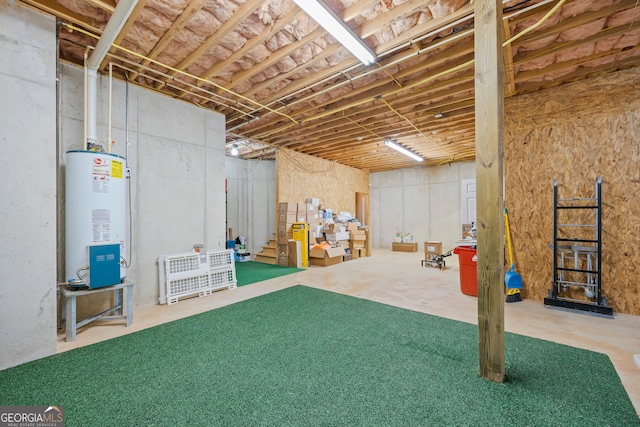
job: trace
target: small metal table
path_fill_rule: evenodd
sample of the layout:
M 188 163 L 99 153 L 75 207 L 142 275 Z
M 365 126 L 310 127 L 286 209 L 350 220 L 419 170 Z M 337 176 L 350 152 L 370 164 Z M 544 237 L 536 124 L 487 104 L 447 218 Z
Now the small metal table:
M 75 342 L 77 329 L 95 320 L 102 319 L 126 319 L 126 327 L 130 326 L 133 320 L 132 293 L 134 283 L 128 282 L 94 289 L 87 289 L 73 290 L 67 285 L 61 287 L 62 293 L 65 300 L 66 310 L 66 319 L 65 323 L 66 331 L 66 342 Z M 89 295 L 112 290 L 115 294 L 115 305 L 99 314 L 78 322 L 76 318 L 76 313 L 77 297 Z M 125 289 L 126 289 L 126 298 L 123 298 Z

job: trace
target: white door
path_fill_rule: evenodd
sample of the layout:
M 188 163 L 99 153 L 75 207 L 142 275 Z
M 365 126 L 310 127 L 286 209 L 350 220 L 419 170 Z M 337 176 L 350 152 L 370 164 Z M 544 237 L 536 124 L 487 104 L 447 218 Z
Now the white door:
M 461 202 L 461 218 L 463 224 L 470 224 L 476 221 L 476 179 L 467 179 L 462 181 L 462 189 L 461 193 L 462 197 Z

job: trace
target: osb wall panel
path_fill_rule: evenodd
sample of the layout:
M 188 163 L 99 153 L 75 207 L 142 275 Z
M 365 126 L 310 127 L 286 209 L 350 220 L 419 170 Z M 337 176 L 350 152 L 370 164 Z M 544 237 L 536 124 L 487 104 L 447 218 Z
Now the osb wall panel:
M 369 193 L 369 173 L 364 171 L 346 166 L 333 162 L 281 148 L 276 155 L 276 202 L 290 202 L 303 203 L 308 198 L 319 198 L 321 203 L 335 212 L 345 211 L 355 214 L 356 192 Z
M 640 70 L 629 70 L 511 99 L 505 101 L 504 163 L 505 167 L 505 205 L 509 210 L 514 247 L 516 270 L 523 278 L 523 297 L 542 301 L 552 284 L 552 251 L 549 247 L 553 238 L 553 180 L 557 179 L 559 198 L 594 197 L 597 176 L 602 176 L 603 222 L 602 245 L 602 292 L 615 312 L 640 315 L 640 160 Z M 589 221 L 584 213 L 574 221 Z

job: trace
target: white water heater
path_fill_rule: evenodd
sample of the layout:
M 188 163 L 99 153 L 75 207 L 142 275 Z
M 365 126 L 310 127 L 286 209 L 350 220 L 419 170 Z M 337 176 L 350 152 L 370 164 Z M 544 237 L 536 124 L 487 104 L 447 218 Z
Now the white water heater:
M 67 152 L 66 167 L 66 201 L 65 205 L 66 225 L 66 279 L 70 281 L 79 280 L 78 276 L 91 287 L 89 280 L 89 248 L 97 245 L 120 244 L 120 257 L 126 258 L 126 158 L 117 155 L 101 152 L 77 150 Z M 126 273 L 125 263 L 120 262 L 120 280 L 124 280 Z

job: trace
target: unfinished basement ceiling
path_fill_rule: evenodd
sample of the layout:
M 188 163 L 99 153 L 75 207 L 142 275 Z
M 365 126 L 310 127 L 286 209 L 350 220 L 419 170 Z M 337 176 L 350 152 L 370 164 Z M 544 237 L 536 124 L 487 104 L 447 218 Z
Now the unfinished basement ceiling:
M 373 172 L 416 166 L 416 162 L 384 145 L 383 139 L 390 138 L 424 157 L 426 166 L 475 158 L 473 0 L 324 0 L 326 4 L 376 53 L 377 63 L 365 67 L 290 0 L 140 0 L 100 69 L 104 73 L 112 62 L 114 76 L 224 114 L 227 122 L 227 151 L 236 144 L 243 159 L 273 159 L 276 148 L 283 147 Z M 640 65 L 640 8 L 638 0 L 516 0 L 504 2 L 504 93 L 509 97 Z M 82 65 L 86 47 L 95 45 L 117 4 L 112 0 L 21 1 L 56 16 L 64 24 L 59 26 L 60 59 Z

